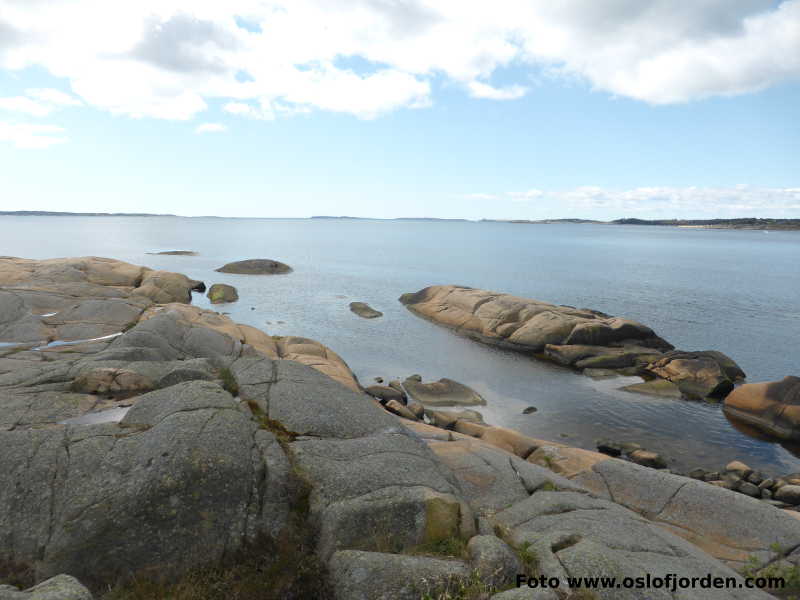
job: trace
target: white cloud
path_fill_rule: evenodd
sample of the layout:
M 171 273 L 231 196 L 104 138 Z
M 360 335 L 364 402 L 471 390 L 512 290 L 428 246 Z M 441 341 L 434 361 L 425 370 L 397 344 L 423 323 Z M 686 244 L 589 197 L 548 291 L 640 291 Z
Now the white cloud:
M 371 118 L 393 110 L 428 106 L 432 101 L 432 79 L 455 82 L 473 97 L 500 100 L 523 97 L 531 75 L 554 74 L 582 79 L 596 89 L 656 104 L 683 102 L 711 96 L 747 93 L 800 77 L 800 0 L 708 0 L 678 3 L 671 0 L 562 0 L 555 2 L 496 0 L 492 3 L 451 0 L 233 0 L 223 3 L 206 0 L 140 0 L 126 3 L 91 0 L 52 0 L 48 2 L 0 1 L 0 68 L 15 70 L 37 65 L 70 82 L 73 91 L 90 105 L 121 115 L 189 120 L 205 110 L 210 99 L 252 107 L 240 114 L 263 118 L 309 110 L 324 110 Z M 497 71 L 512 68 L 518 80 L 499 87 L 491 82 Z M 50 106 L 65 106 L 49 94 L 27 96 Z
M 0 110 L 22 113 L 37 117 L 44 117 L 50 114 L 53 110 L 52 106 L 42 103 L 36 101 L 24 96 L 9 97 L 0 98 Z
M 506 197 L 512 202 L 523 202 L 536 199 L 533 209 L 546 208 L 550 216 L 567 216 L 616 215 L 612 218 L 628 217 L 653 218 L 767 217 L 765 216 L 795 218 L 800 210 L 800 188 L 768 188 L 738 185 L 727 188 L 697 187 L 642 187 L 625 190 L 607 189 L 595 186 L 583 186 L 568 190 L 552 191 L 529 190 L 525 192 L 507 192 Z M 487 194 L 481 194 L 489 199 L 494 197 Z
M 274 112 L 270 110 L 265 110 L 261 108 L 253 106 L 249 104 L 240 102 L 233 102 L 226 104 L 222 109 L 231 114 L 255 119 L 272 120 L 275 118 Z
M 79 100 L 59 90 L 48 88 L 25 90 L 25 96 L 17 96 L 0 98 L 0 110 L 22 113 L 36 117 L 45 117 L 61 107 L 70 106 L 78 106 L 82 104 Z
M 543 191 L 536 189 L 530 189 L 523 192 L 507 192 L 507 196 L 513 201 L 518 202 L 527 202 L 541 197 L 545 194 Z
M 0 122 L 0 141 L 5 141 L 10 142 L 19 148 L 36 149 L 46 148 L 53 145 L 66 142 L 67 138 L 63 136 L 64 131 L 61 127 L 50 125 L 45 125 L 22 123 L 16 123 Z
M 216 133 L 225 132 L 229 129 L 223 124 L 217 123 L 202 123 L 195 128 L 195 133 Z
M 505 88 L 497 88 L 481 82 L 476 81 L 468 82 L 468 88 L 472 97 L 496 100 L 512 100 L 521 98 L 528 92 L 528 88 L 520 85 L 512 85 Z
M 33 89 L 28 89 L 24 92 L 28 97 L 55 106 L 81 106 L 83 103 L 78 99 L 71 95 L 59 90 L 51 88 L 35 88 Z

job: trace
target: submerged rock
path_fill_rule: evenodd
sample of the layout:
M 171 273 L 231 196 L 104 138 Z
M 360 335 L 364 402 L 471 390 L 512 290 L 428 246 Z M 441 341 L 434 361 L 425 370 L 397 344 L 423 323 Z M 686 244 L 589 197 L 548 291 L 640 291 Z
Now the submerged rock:
M 284 263 L 278 261 L 267 259 L 248 259 L 229 263 L 215 270 L 223 273 L 256 275 L 273 274 L 284 274 L 292 272 L 292 268 Z
M 363 302 L 351 302 L 349 305 L 350 310 L 357 315 L 364 318 L 370 319 L 377 318 L 383 316 L 383 313 L 374 309 L 367 304 Z
M 753 426 L 768 434 L 784 440 L 800 440 L 800 377 L 788 376 L 779 381 L 741 385 L 727 396 L 724 403 L 724 411 L 729 416 Z
M 677 384 L 665 379 L 652 379 L 652 380 L 624 386 L 620 389 L 625 391 L 642 394 L 661 397 L 678 398 L 682 398 L 682 393 Z
M 228 303 L 237 301 L 239 298 L 237 290 L 234 286 L 218 283 L 211 285 L 208 291 L 207 296 L 212 304 Z
M 422 404 L 435 406 L 440 405 L 485 405 L 486 401 L 476 392 L 467 386 L 453 380 L 444 378 L 432 383 L 423 383 L 410 377 L 403 382 L 403 386 L 409 395 Z

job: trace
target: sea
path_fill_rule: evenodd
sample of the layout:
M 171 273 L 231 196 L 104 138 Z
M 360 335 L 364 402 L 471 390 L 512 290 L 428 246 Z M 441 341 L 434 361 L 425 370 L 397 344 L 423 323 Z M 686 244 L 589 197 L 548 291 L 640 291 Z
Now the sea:
M 465 383 L 480 393 L 488 403 L 479 409 L 488 423 L 514 428 L 528 435 L 592 449 L 599 439 L 632 441 L 663 455 L 672 469 L 683 472 L 695 467 L 717 469 L 735 458 L 772 475 L 800 471 L 800 448 L 761 438 L 729 421 L 717 403 L 647 397 L 618 389 L 639 378 L 596 379 L 524 355 L 487 346 L 413 315 L 398 300 L 399 295 L 436 284 L 458 284 L 600 311 L 640 321 L 682 350 L 720 350 L 735 359 L 753 383 L 800 374 L 800 231 L 762 231 L 592 224 L 542 224 L 423 220 L 178 218 L 172 217 L 0 216 L 0 255 L 34 258 L 101 256 L 183 273 L 208 284 L 227 283 L 238 287 L 239 302 L 213 306 L 199 293 L 192 302 L 273 334 L 316 338 L 343 357 L 364 385 L 420 373 L 425 381 L 446 377 Z M 228 262 L 250 258 L 271 258 L 292 265 L 293 273 L 279 276 L 250 276 L 218 273 L 214 270 Z M 383 312 L 382 318 L 368 320 L 354 315 L 347 305 L 360 300 Z M 152 252 L 193 249 L 199 256 L 158 256 Z M 538 411 L 523 415 L 529 405 Z

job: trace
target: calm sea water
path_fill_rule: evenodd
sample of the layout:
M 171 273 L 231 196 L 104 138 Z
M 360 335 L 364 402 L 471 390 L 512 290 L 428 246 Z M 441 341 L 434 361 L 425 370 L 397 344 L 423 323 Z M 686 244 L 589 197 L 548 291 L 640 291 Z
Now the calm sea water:
M 798 347 L 800 330 L 800 232 L 732 231 L 592 225 L 528 225 L 499 223 L 342 220 L 278 220 L 80 217 L 0 217 L 0 254 L 33 258 L 91 255 L 111 257 L 160 269 L 179 271 L 208 284 L 222 282 L 237 286 L 241 301 L 214 310 L 228 311 L 232 318 L 278 335 L 298 335 L 317 339 L 341 354 L 365 385 L 375 376 L 402 377 L 418 372 L 426 379 L 453 378 L 476 388 L 489 402 L 483 411 L 487 422 L 512 427 L 534 436 L 591 448 L 599 437 L 636 441 L 667 456 L 675 468 L 718 467 L 734 457 L 773 473 L 800 471 L 800 461 L 782 446 L 737 432 L 715 404 L 649 398 L 616 390 L 628 380 L 594 380 L 557 367 L 476 343 L 412 315 L 396 300 L 401 294 L 434 284 L 460 284 L 598 310 L 643 321 L 681 349 L 718 349 L 735 358 L 753 382 L 800 374 Z M 258 277 L 215 273 L 215 267 L 244 258 L 275 258 L 294 266 L 295 272 L 284 276 Z M 348 303 L 362 300 L 385 313 L 382 319 L 364 320 L 349 312 Z M 197 250 L 198 257 L 154 256 L 145 253 L 175 249 Z M 205 297 L 195 294 L 195 304 L 210 307 Z M 523 408 L 536 405 L 537 413 L 522 415 Z

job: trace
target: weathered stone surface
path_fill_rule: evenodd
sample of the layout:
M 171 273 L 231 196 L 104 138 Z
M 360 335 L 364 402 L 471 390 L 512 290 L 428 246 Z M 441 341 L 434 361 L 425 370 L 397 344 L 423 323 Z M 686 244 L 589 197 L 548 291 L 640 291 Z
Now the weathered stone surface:
M 456 589 L 458 581 L 466 579 L 470 573 L 463 561 L 437 558 L 350 550 L 335 552 L 328 564 L 333 592 L 336 600 L 418 600 L 422 597 L 437 597 L 435 594 L 451 585 Z
M 774 543 L 784 548 L 793 547 L 800 543 L 800 522 L 761 501 L 727 489 L 713 482 L 707 483 L 644 467 L 620 460 L 608 458 L 592 465 L 590 469 L 574 477 L 573 481 L 583 485 L 596 494 L 609 499 L 638 513 L 691 542 L 711 555 L 738 568 L 750 557 L 763 562 L 773 557 L 770 548 Z
M 541 445 L 527 457 L 528 462 L 544 467 L 564 476 L 570 478 L 591 469 L 594 464 L 607 460 L 608 456 L 606 454 L 550 443 L 546 445 Z
M 129 369 L 98 368 L 81 374 L 73 381 L 72 388 L 75 392 L 88 394 L 109 395 L 117 397 L 124 396 L 135 396 L 152 390 L 155 386 L 152 380 Z
M 237 301 L 239 298 L 237 289 L 233 286 L 227 284 L 215 283 L 208 288 L 207 296 L 212 304 L 228 303 Z
M 637 449 L 627 455 L 633 462 L 643 466 L 659 469 L 666 468 L 667 464 L 663 457 L 655 452 L 642 449 Z
M 206 288 L 203 282 L 192 280 L 181 274 L 163 271 L 148 271 L 144 273 L 140 286 L 133 290 L 132 294 L 144 296 L 157 303 L 167 303 L 178 302 L 187 303 L 191 302 L 191 290 L 202 291 Z
M 432 383 L 424 383 L 408 378 L 403 382 L 403 386 L 410 396 L 424 405 L 438 406 L 443 405 L 485 405 L 486 401 L 476 392 L 467 386 L 453 380 L 444 378 Z
M 0 261 L 0 341 L 15 342 L 32 342 L 89 339 L 117 333 L 136 322 L 142 312 L 153 302 L 190 302 L 192 290 L 200 288 L 203 284 L 176 273 L 157 271 L 115 260 L 95 257 L 37 260 L 3 257 Z
M 787 440 L 800 440 L 800 377 L 787 376 L 782 380 L 774 382 L 757 383 L 741 385 L 725 398 L 724 411 L 730 417 L 742 421 L 776 437 Z
M 453 429 L 457 422 L 460 421 L 486 426 L 481 413 L 473 410 L 466 409 L 458 411 L 452 411 L 425 409 L 425 414 L 432 423 L 438 427 L 449 429 Z
M 367 386 L 364 391 L 370 395 L 384 402 L 391 400 L 394 400 L 403 403 L 406 401 L 406 397 L 404 393 L 391 387 L 379 385 Z
M 460 490 L 455 480 L 439 462 L 423 442 L 396 425 L 368 436 L 352 439 L 299 439 L 291 444 L 296 465 L 312 484 L 310 503 L 312 517 L 319 525 L 318 553 L 326 560 L 335 550 L 347 548 L 378 550 L 388 542 L 397 552 L 424 543 L 455 537 L 470 538 L 474 533 L 474 520 L 469 506 L 460 499 Z M 392 418 L 375 406 L 370 407 L 376 413 Z
M 572 490 L 580 488 L 568 480 L 548 470 L 529 463 L 483 441 L 462 436 L 454 441 L 443 440 L 433 437 L 425 440 L 436 455 L 452 472 L 457 479 L 466 498 L 479 515 L 491 515 L 515 502 L 525 498 L 536 490 L 545 487 Z
M 788 484 L 781 487 L 775 492 L 774 497 L 775 499 L 789 504 L 796 505 L 800 504 L 800 486 Z
M 0 585 L 0 600 L 94 600 L 89 590 L 76 579 L 69 575 L 59 574 L 23 591 L 7 586 Z
M 387 410 L 401 417 L 414 421 L 418 420 L 418 417 L 412 412 L 403 404 L 396 400 L 389 400 L 384 406 Z
M 147 568 L 166 573 L 176 572 L 220 557 L 257 533 L 280 528 L 280 511 L 262 512 L 265 497 L 287 483 L 267 476 L 265 453 L 276 441 L 270 432 L 258 430 L 254 422 L 240 410 L 237 402 L 217 385 L 209 382 L 188 382 L 141 396 L 119 425 L 111 423 L 55 429 L 0 432 L 0 442 L 5 451 L 0 457 L 1 469 L 12 485 L 0 486 L 0 555 L 33 565 L 39 578 L 67 571 L 90 583 L 100 583 Z M 266 490 L 265 480 L 274 487 Z
M 643 324 L 590 310 L 554 305 L 534 300 L 460 286 L 431 286 L 417 292 L 401 296 L 400 301 L 414 313 L 454 329 L 467 336 L 493 345 L 529 353 L 540 353 L 560 364 L 581 369 L 616 369 L 628 372 L 644 370 L 675 385 L 671 386 L 647 383 L 636 386 L 628 391 L 661 395 L 677 396 L 676 387 L 681 395 L 692 399 L 723 398 L 733 389 L 733 383 L 743 378 L 745 374 L 732 359 L 717 351 L 671 351 L 673 347 Z
M 586 309 L 581 310 L 508 295 L 460 286 L 444 285 L 425 288 L 416 293 L 404 294 L 400 299 L 411 311 L 481 341 L 528 352 L 542 352 L 547 344 L 607 346 L 613 342 L 632 340 L 646 341 L 654 347 L 668 348 L 668 344 L 656 336 L 651 329 L 637 322 L 608 316 Z
M 407 404 L 407 408 L 418 418 L 416 419 L 422 420 L 425 414 L 425 407 L 417 402 L 412 401 Z
M 566 577 L 606 576 L 627 577 L 651 576 L 662 577 L 670 573 L 699 577 L 711 573 L 715 576 L 741 578 L 736 572 L 724 566 L 684 540 L 652 524 L 617 504 L 582 493 L 551 491 L 539 491 L 496 515 L 495 520 L 508 531 L 515 544 L 530 543 L 530 550 L 536 554 L 541 572 L 560 579 L 566 589 Z M 673 599 L 672 593 L 657 589 L 597 589 L 597 598 L 651 600 L 656 598 Z M 692 598 L 738 598 L 742 599 L 769 598 L 766 594 L 744 590 L 729 589 L 725 590 L 692 590 Z
M 383 316 L 383 313 L 374 309 L 367 304 L 363 302 L 351 302 L 349 305 L 350 310 L 355 314 L 363 318 L 371 319 L 376 318 Z
M 291 360 L 275 360 L 277 381 L 269 390 L 269 416 L 283 423 L 289 431 L 304 435 L 340 438 L 350 438 L 367 436 L 379 431 L 398 427 L 397 422 L 393 416 L 382 410 L 365 394 L 354 392 L 317 370 Z
M 222 273 L 240 274 L 257 275 L 272 274 L 284 274 L 292 272 L 292 268 L 285 264 L 278 261 L 267 259 L 249 259 L 229 263 L 215 270 Z
M 714 398 L 723 399 L 733 390 L 734 382 L 744 378 L 744 374 L 732 359 L 717 351 L 702 351 L 694 352 L 672 351 L 647 366 L 648 371 L 662 378 L 675 383 L 683 395 L 693 399 Z
M 470 566 L 484 584 L 491 587 L 498 588 L 504 587 L 515 582 L 516 575 L 523 572 L 522 564 L 510 546 L 494 535 L 478 535 L 471 538 L 467 545 L 467 551 L 469 558 Z

